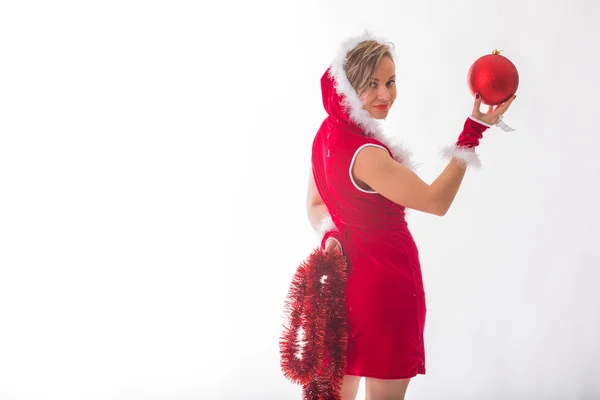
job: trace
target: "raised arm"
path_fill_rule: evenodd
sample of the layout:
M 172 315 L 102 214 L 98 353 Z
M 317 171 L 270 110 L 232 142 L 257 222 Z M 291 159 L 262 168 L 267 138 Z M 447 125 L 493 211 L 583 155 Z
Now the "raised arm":
M 383 196 L 396 203 L 412 209 L 440 216 L 445 215 L 453 202 L 464 177 L 467 166 L 466 160 L 474 155 L 473 150 L 478 144 L 483 132 L 504 114 L 516 96 L 514 96 L 503 104 L 494 108 L 490 106 L 486 114 L 480 113 L 481 98 L 476 98 L 472 115 L 467 121 L 454 149 L 451 160 L 443 171 L 432 184 L 427 184 L 409 169 L 392 159 L 388 152 L 378 147 L 370 146 L 363 148 L 357 155 L 352 172 L 354 179 L 367 185 Z
M 445 169 L 431 185 L 427 184 L 412 171 L 403 165 L 392 159 L 387 151 L 378 147 L 369 146 L 362 149 L 357 156 L 352 171 L 355 180 L 362 182 L 393 202 L 405 207 L 440 216 L 444 216 L 454 199 L 463 179 L 466 169 L 466 165 L 454 158 L 449 163 Z

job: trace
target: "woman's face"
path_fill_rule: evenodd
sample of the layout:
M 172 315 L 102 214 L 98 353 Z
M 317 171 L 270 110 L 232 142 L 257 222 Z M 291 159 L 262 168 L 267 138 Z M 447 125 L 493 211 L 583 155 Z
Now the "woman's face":
M 380 62 L 375 69 L 373 74 L 369 82 L 369 86 L 365 92 L 360 96 L 366 110 L 376 119 L 385 119 L 390 109 L 396 98 L 395 71 L 395 66 L 393 61 L 390 57 L 386 56 Z

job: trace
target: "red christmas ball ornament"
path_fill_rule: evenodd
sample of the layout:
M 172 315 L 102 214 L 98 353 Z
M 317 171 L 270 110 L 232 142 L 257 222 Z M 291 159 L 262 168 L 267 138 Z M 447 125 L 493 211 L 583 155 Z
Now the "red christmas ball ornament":
M 503 103 L 516 93 L 519 83 L 519 77 L 518 72 L 514 64 L 507 58 L 501 55 L 499 50 L 494 50 L 491 54 L 485 55 L 477 59 L 471 66 L 468 72 L 467 81 L 470 93 L 474 96 L 478 93 L 481 95 L 482 103 L 489 105 L 498 105 Z

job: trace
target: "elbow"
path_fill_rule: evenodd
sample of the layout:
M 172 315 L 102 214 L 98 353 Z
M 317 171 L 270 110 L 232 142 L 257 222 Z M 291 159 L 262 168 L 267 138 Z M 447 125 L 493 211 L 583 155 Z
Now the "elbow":
M 432 214 L 436 215 L 437 216 L 442 217 L 446 215 L 449 209 L 449 205 L 441 204 L 439 202 L 435 202 L 433 207 Z
M 438 210 L 436 213 L 435 211 L 435 215 L 441 217 L 445 216 L 448 210 L 447 209 L 445 210 Z
M 326 211 L 324 203 L 307 203 L 306 211 L 311 226 L 312 226 L 313 230 L 318 231 L 320 225 L 323 217 Z
M 427 214 L 433 215 L 441 217 L 446 215 L 448 208 L 437 204 L 432 202 L 432 203 L 422 205 L 421 207 L 415 206 L 408 206 L 408 208 L 410 208 L 423 212 Z M 401 205 L 403 204 L 397 203 Z
M 315 211 L 313 207 L 307 205 L 306 212 L 308 219 L 309 222 L 313 230 L 317 230 L 317 224 L 315 216 Z
M 439 209 L 440 208 L 437 208 L 430 210 L 429 214 L 436 215 L 434 216 L 442 217 L 446 215 L 447 210 Z

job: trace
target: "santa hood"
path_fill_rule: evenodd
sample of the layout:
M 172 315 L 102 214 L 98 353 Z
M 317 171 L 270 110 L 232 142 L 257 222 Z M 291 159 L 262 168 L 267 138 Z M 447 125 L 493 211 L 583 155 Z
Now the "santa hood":
M 365 109 L 361 100 L 347 78 L 344 67 L 348 53 L 360 43 L 367 40 L 374 40 L 382 44 L 390 44 L 390 50 L 393 58 L 396 62 L 395 54 L 390 43 L 366 31 L 361 35 L 350 38 L 343 42 L 337 55 L 321 79 L 321 84 L 323 105 L 330 118 L 338 124 L 344 125 L 346 129 L 364 134 L 374 138 L 388 147 L 397 161 L 412 169 L 416 166 L 410 161 L 411 153 L 403 143 L 390 137 L 385 134 L 380 121 L 376 119 Z

